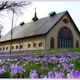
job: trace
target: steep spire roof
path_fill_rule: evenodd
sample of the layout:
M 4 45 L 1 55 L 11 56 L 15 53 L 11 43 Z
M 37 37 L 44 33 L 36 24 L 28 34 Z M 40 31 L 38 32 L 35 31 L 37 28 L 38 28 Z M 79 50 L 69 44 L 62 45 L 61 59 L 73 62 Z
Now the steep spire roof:
M 35 13 L 33 18 L 32 19 L 33 21 L 37 21 L 38 19 L 36 12 L 36 7 L 35 9 Z

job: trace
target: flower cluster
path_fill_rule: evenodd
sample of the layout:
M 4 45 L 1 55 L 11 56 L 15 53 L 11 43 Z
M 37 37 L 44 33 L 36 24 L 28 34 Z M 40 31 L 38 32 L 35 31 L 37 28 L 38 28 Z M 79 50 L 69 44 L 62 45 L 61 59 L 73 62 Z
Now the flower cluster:
M 10 66 L 11 72 L 10 73 L 12 77 L 16 76 L 18 74 L 24 74 L 24 69 L 22 67 L 15 64 L 16 65 L 12 64 Z
M 26 78 L 24 77 L 31 78 L 80 78 L 80 71 L 79 67 L 80 63 L 80 54 L 76 53 L 78 54 L 52 54 L 48 55 L 36 56 L 23 56 L 15 58 L 4 58 L 0 59 L 0 76 L 4 75 L 3 77 L 4 79 L 5 75 L 7 75 L 7 77 L 18 78 L 18 77 L 23 78 L 23 77 Z M 76 62 L 77 60 L 77 64 Z M 6 72 L 7 74 L 5 74 Z
M 0 66 L 0 75 L 3 75 L 6 71 L 6 66 L 2 66 L 1 68 Z

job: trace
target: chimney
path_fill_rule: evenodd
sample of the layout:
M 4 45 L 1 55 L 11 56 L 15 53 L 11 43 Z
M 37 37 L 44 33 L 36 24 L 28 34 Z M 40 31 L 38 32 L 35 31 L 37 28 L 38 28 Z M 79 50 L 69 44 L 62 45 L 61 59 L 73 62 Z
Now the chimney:
M 52 17 L 56 15 L 56 14 L 55 10 L 54 12 L 52 12 L 49 14 L 51 18 Z
M 26 23 L 22 22 L 21 21 L 20 26 L 22 26 Z

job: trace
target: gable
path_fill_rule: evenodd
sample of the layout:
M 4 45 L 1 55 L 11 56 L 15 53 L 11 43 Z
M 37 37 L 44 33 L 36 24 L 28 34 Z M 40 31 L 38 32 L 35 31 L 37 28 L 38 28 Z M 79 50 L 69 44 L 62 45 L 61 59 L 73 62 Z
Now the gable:
M 54 25 L 52 27 L 48 32 L 46 36 L 46 44 L 47 48 L 50 48 L 50 41 L 52 36 L 54 38 L 55 48 L 57 48 L 58 42 L 57 44 L 59 30 L 63 27 L 65 27 L 69 28 L 73 35 L 74 45 L 74 47 L 77 40 L 80 41 L 80 37 L 79 33 L 80 35 L 79 31 L 72 20 L 71 19 L 71 18 L 68 13 L 67 11 L 60 19 L 61 20 L 57 20 L 59 21 Z M 65 20 L 67 20 L 66 24 L 65 22 L 64 19 Z
M 79 36 L 80 38 L 80 32 L 75 24 L 73 20 L 68 12 L 67 10 L 64 15 L 55 23 L 47 33 L 49 33 L 58 23 L 62 20 L 63 23 L 66 18 L 69 24 L 70 23 L 71 23 L 76 32 Z M 67 25 L 65 22 L 65 27 Z

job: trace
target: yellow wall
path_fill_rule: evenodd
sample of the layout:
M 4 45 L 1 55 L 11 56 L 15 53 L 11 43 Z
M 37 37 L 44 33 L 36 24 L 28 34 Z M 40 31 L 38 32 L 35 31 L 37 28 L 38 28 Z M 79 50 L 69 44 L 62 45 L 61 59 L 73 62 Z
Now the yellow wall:
M 14 40 L 12 46 L 14 46 L 14 50 L 13 48 L 12 51 L 17 51 L 21 50 L 19 51 L 28 50 L 38 50 L 45 49 L 45 37 L 44 36 L 41 36 L 37 37 L 25 38 L 21 40 L 22 39 L 16 40 Z M 7 47 L 8 47 L 8 50 L 0 50 L 0 52 L 3 51 L 4 52 L 5 51 L 9 52 L 10 50 L 10 42 L 5 42 L 1 44 L 0 43 L 0 48 Z M 18 46 L 23 45 L 23 48 L 21 49 L 17 48 L 19 49 L 16 49 L 16 46 L 20 47 Z M 33 43 L 36 43 L 36 47 L 33 47 Z M 42 47 L 39 47 L 39 43 L 42 43 Z M 28 49 L 28 44 L 31 44 L 31 47 L 29 48 Z

